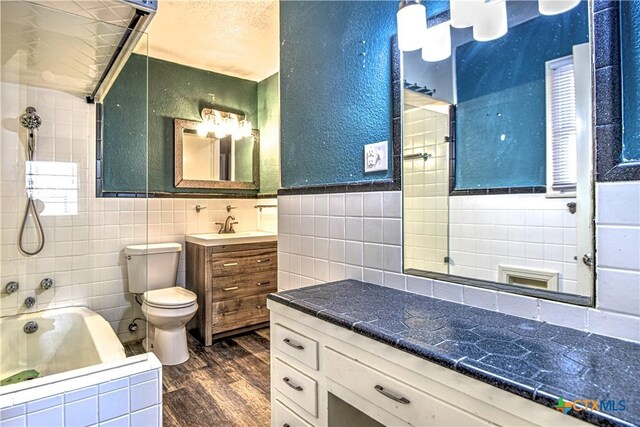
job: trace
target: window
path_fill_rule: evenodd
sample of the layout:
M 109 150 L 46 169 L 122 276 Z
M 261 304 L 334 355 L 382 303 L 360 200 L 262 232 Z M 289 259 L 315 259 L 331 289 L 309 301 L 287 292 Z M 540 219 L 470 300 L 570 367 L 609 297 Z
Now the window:
M 44 208 L 40 215 L 44 216 L 77 215 L 78 211 L 78 194 L 77 167 L 76 163 L 33 161 L 26 161 L 26 187 L 29 196 L 36 200 L 40 200 L 44 204 Z
M 576 107 L 575 72 L 573 56 L 570 56 L 546 62 L 546 66 L 547 144 L 547 189 L 548 193 L 562 194 L 575 192 L 577 181 L 577 130 Z

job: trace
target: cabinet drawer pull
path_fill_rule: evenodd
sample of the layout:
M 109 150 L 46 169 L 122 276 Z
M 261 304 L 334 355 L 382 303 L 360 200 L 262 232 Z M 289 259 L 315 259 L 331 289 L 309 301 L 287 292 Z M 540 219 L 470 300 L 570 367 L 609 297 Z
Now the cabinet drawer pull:
M 270 258 L 266 258 L 268 259 L 259 259 L 255 261 L 258 263 L 262 263 L 271 261 L 270 260 Z
M 224 316 L 236 313 L 240 311 L 241 310 L 232 310 L 234 311 L 230 311 L 222 312 L 223 317 Z
M 270 283 L 270 281 L 267 281 L 263 282 L 257 282 L 256 285 L 257 286 L 259 287 L 269 285 Z
M 286 423 L 284 423 L 282 427 L 290 427 L 290 424 Z
M 304 350 L 304 346 L 303 345 L 292 342 L 289 338 L 285 338 L 284 340 L 283 338 L 283 342 L 293 348 L 299 350 Z
M 288 377 L 284 377 L 283 380 L 287 385 L 297 391 L 302 391 L 303 389 L 303 387 L 292 382 Z
M 238 285 L 233 287 L 229 287 L 223 288 L 223 291 L 230 291 L 239 289 Z
M 260 309 L 264 308 L 264 305 L 256 305 L 256 309 Z
M 404 397 L 400 396 L 398 396 L 384 389 L 385 388 L 379 385 L 377 385 L 373 388 L 377 391 L 386 397 L 391 399 L 399 403 L 404 404 L 409 404 L 410 402 L 409 400 Z
M 238 262 L 232 262 L 230 263 L 224 263 L 223 266 L 226 267 L 237 266 L 238 264 Z

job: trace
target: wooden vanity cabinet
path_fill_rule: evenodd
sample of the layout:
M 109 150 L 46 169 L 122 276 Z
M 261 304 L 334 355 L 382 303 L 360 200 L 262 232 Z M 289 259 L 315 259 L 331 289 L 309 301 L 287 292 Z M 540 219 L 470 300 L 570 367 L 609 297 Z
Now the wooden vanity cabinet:
M 198 311 L 186 328 L 207 347 L 216 339 L 264 326 L 269 323 L 269 312 L 266 307 L 266 299 L 268 294 L 277 290 L 277 241 L 259 243 L 207 246 L 186 242 L 186 288 L 197 294 Z

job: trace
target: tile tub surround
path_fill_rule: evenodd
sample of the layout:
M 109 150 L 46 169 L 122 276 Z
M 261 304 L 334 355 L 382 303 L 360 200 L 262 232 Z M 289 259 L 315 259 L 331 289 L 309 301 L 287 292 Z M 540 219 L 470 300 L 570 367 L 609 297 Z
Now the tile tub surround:
M 0 395 L 0 426 L 45 426 L 49 427 L 79 425 L 132 427 L 149 426 L 162 426 L 162 366 L 155 356 L 150 354 L 131 357 L 124 362 L 106 365 L 98 365 L 101 369 L 94 367 L 85 368 L 75 371 L 76 376 L 65 374 L 69 379 L 50 379 L 46 384 L 14 392 L 8 391 L 12 386 L 4 386 Z
M 486 310 L 353 280 L 347 280 L 269 295 L 271 300 L 373 339 L 552 408 L 560 398 L 572 401 L 583 399 L 625 401 L 627 410 L 623 411 L 570 411 L 569 414 L 597 425 L 640 425 L 640 386 L 636 380 L 640 375 L 639 344 Z
M 277 209 L 255 209 L 256 204 L 276 204 L 276 199 L 147 199 L 119 198 L 95 198 L 95 107 L 76 97 L 52 90 L 2 83 L 2 120 L 17 124 L 17 119 L 28 105 L 34 106 L 44 122 L 36 135 L 36 161 L 74 162 L 77 166 L 77 215 L 41 217 L 47 241 L 42 253 L 32 257 L 25 257 L 18 252 L 16 241 L 25 203 L 24 185 L 25 163 L 24 135 L 4 127 L 1 136 L 2 142 L 0 165 L 0 286 L 14 280 L 20 282 L 20 291 L 13 294 L 0 293 L 0 316 L 28 312 L 22 304 L 26 297 L 35 296 L 37 303 L 31 311 L 63 306 L 80 305 L 88 307 L 108 320 L 123 342 L 134 341 L 142 337 L 146 328 L 142 327 L 134 335 L 126 328 L 134 317 L 144 317 L 128 291 L 127 274 L 124 246 L 147 242 L 184 242 L 185 234 L 218 231 L 214 223 L 225 219 L 227 215 L 225 208 L 228 204 L 239 208 L 231 212 L 240 221 L 235 229 L 276 231 Z M 46 291 L 37 288 L 44 276 L 54 279 L 54 287 Z M 184 250 L 179 269 L 178 284 L 184 284 Z M 208 208 L 197 215 L 194 208 L 197 203 Z
M 279 290 L 285 290 L 348 278 L 370 282 L 500 312 L 609 336 L 640 342 L 640 192 L 640 182 L 600 183 L 596 186 L 597 261 L 596 308 L 582 307 L 535 298 L 406 275 L 402 274 L 401 217 L 402 208 L 401 193 L 396 191 L 359 193 L 279 196 L 279 247 Z

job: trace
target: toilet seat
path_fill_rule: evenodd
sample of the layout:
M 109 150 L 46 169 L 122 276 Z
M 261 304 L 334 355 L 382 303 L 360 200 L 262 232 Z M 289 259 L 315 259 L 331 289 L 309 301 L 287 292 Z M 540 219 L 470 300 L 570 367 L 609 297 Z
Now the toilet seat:
M 148 291 L 143 294 L 143 300 L 145 304 L 151 307 L 171 309 L 176 309 L 188 307 L 194 305 L 196 302 L 196 294 L 184 288 L 176 286 L 176 287 Z

